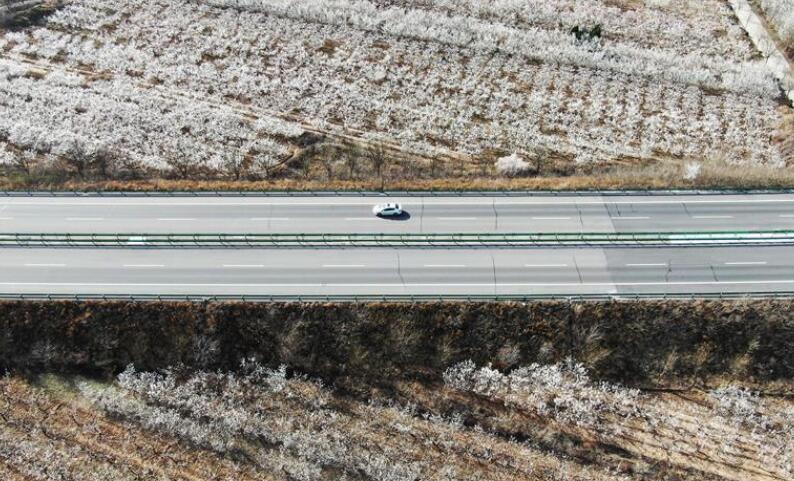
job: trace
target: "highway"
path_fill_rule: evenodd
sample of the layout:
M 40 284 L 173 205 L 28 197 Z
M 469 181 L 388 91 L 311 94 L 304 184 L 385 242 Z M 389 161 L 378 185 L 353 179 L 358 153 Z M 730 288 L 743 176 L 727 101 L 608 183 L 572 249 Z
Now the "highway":
M 578 248 L 555 245 L 505 248 L 498 246 L 446 248 L 362 247 L 183 248 L 160 249 L 145 246 L 143 242 L 124 242 L 117 248 L 83 247 L 0 247 L 0 294 L 161 295 L 380 295 L 603 295 L 794 292 L 794 246 L 764 244 L 749 247 L 740 245 L 635 247 L 594 245 Z M 605 233 L 794 230 L 794 195 L 758 195 L 680 195 L 430 196 L 382 197 L 378 196 L 212 197 L 118 197 L 84 196 L 0 197 L 0 234 L 20 233 L 255 234 L 370 233 L 415 234 L 478 233 Z M 409 213 L 400 220 L 374 218 L 371 207 L 386 200 L 400 202 Z
M 769 246 L 765 247 L 662 248 L 512 249 L 435 250 L 431 249 L 274 249 L 252 250 L 223 249 L 167 250 L 139 249 L 0 249 L 0 293 L 214 295 L 512 295 L 559 294 L 712 293 L 794 291 L 794 247 Z
M 794 195 L 751 195 L 599 196 L 559 196 L 488 197 L 317 197 L 313 196 L 283 197 L 119 198 L 115 197 L 0 197 L 0 233 L 350 233 L 401 233 L 616 232 L 746 230 L 794 229 Z M 400 202 L 408 212 L 404 218 L 393 220 L 378 219 L 371 214 L 371 206 L 387 200 Z

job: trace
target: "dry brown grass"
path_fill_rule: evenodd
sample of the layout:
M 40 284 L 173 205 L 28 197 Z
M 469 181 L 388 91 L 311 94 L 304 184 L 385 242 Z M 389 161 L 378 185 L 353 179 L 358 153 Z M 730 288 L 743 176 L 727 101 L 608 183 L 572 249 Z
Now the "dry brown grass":
M 779 143 L 781 152 L 782 152 L 785 158 L 794 159 L 794 113 L 790 113 L 784 117 L 784 119 L 776 139 Z
M 16 176 L 0 177 L 0 189 L 5 190 L 136 191 L 254 191 L 281 190 L 304 191 L 341 190 L 425 190 L 429 191 L 484 190 L 515 190 L 672 189 L 761 189 L 794 188 L 794 167 L 778 168 L 763 166 L 750 167 L 730 164 L 720 161 L 703 162 L 700 176 L 694 181 L 684 180 L 682 164 L 672 163 L 632 166 L 615 166 L 596 173 L 565 176 L 547 176 L 510 179 L 478 176 L 452 177 L 440 179 L 404 180 L 386 180 L 382 182 L 377 179 L 335 180 L 285 179 L 257 181 L 156 179 L 123 181 L 111 180 L 43 182 L 30 183 Z M 780 141 L 788 152 L 794 153 L 794 134 L 788 136 L 781 132 Z M 789 120 L 788 129 L 794 129 L 794 121 Z

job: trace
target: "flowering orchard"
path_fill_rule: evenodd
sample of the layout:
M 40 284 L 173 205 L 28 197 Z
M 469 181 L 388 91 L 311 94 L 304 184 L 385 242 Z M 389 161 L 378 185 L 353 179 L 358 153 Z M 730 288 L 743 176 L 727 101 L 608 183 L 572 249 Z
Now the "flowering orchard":
M 781 166 L 793 160 L 778 145 L 780 126 L 788 108 L 782 106 L 780 88 L 722 0 L 690 1 L 452 0 L 166 0 L 70 0 L 41 25 L 0 35 L 0 104 L 6 114 L 0 117 L 0 162 L 28 170 L 34 162 L 67 166 L 78 173 L 85 163 L 112 173 L 164 173 L 182 177 L 266 177 L 301 156 L 303 133 L 319 134 L 325 143 L 385 147 L 389 153 L 422 164 L 441 158 L 462 163 L 489 162 L 514 153 L 522 157 L 541 148 L 574 165 L 633 160 L 726 160 L 732 163 Z
M 371 396 L 357 396 L 324 386 L 320 382 L 246 361 L 236 372 L 194 372 L 181 368 L 155 373 L 126 369 L 112 385 L 83 380 L 59 383 L 50 376 L 46 385 L 57 388 L 46 392 L 12 376 L 0 377 L 0 478 L 6 480 L 159 480 L 170 479 L 315 481 L 368 480 L 403 481 L 512 480 L 545 481 L 759 480 L 770 481 L 793 479 L 792 399 L 755 393 L 734 385 L 704 393 L 694 390 L 675 393 L 644 392 L 591 380 L 584 368 L 574 363 L 526 366 L 508 374 L 467 362 L 451 367 L 444 375 L 445 386 L 413 381 L 392 385 L 393 389 L 372 388 Z
M 673 398 L 651 399 L 638 391 L 605 383 L 592 382 L 583 366 L 572 361 L 554 365 L 533 365 L 516 369 L 508 375 L 487 367 L 478 368 L 470 361 L 450 367 L 443 376 L 448 387 L 466 392 L 472 392 L 514 409 L 553 419 L 566 429 L 586 429 L 596 439 L 617 445 L 627 442 L 624 448 L 639 455 L 664 457 L 675 462 L 688 458 L 699 458 L 699 470 L 725 476 L 724 465 L 740 466 L 760 479 L 790 479 L 794 472 L 794 436 L 791 429 L 794 412 L 779 407 L 773 402 L 766 402 L 756 393 L 737 386 L 729 386 L 711 391 L 701 403 L 680 403 Z

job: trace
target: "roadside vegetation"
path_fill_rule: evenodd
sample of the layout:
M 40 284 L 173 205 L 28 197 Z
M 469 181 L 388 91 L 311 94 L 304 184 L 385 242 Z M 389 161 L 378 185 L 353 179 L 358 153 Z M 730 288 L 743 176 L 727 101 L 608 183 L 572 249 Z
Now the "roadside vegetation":
M 593 1 L 541 0 L 494 3 L 434 1 L 338 2 L 333 9 L 319 0 L 307 2 L 210 0 L 71 0 L 32 26 L 0 31 L 0 105 L 7 114 L 0 119 L 0 182 L 6 188 L 140 188 L 153 184 L 180 187 L 267 187 L 467 188 L 471 186 L 576 187 L 723 186 L 790 185 L 792 110 L 725 2 Z M 692 162 L 703 162 L 703 179 L 685 174 Z
M 634 386 L 676 388 L 715 388 L 727 382 L 759 383 L 769 390 L 787 390 L 794 375 L 794 332 L 790 316 L 791 300 L 759 300 L 755 301 L 702 301 L 482 303 L 361 304 L 331 303 L 263 303 L 0 302 L 0 369 L 84 373 L 112 376 L 132 364 L 145 372 L 180 365 L 203 369 L 232 371 L 246 358 L 271 367 L 284 364 L 297 371 L 355 390 L 356 380 L 387 385 L 396 378 L 437 379 L 446 368 L 466 360 L 504 370 L 532 364 L 557 364 L 571 358 L 584 365 L 594 378 Z
M 109 178 L 84 171 L 83 177 L 67 175 L 65 170 L 52 170 L 33 168 L 29 171 L 6 170 L 6 176 L 0 175 L 0 190 L 7 190 L 144 191 L 253 191 L 280 190 L 305 191 L 342 190 L 508 190 L 666 189 L 794 189 L 794 170 L 767 166 L 748 167 L 720 161 L 713 161 L 615 165 L 610 167 L 574 169 L 570 174 L 562 175 L 550 171 L 553 167 L 538 175 L 520 175 L 514 176 L 484 175 L 475 171 L 466 176 L 460 176 L 451 171 L 441 179 L 431 176 L 413 176 L 400 169 L 400 163 L 383 167 L 380 176 L 372 174 L 372 167 L 365 161 L 356 164 L 357 172 L 353 178 L 344 174 L 328 176 L 326 171 L 315 171 L 316 175 L 278 176 L 274 178 L 255 180 L 251 178 L 203 180 L 139 176 Z M 786 152 L 794 153 L 794 133 L 791 137 L 779 141 Z
M 0 477 L 10 480 L 356 480 L 369 481 L 466 480 L 611 481 L 615 480 L 744 481 L 785 481 L 794 476 L 794 329 L 791 300 L 693 301 L 383 304 L 269 303 L 0 302 L 0 368 L 8 374 L 0 379 Z

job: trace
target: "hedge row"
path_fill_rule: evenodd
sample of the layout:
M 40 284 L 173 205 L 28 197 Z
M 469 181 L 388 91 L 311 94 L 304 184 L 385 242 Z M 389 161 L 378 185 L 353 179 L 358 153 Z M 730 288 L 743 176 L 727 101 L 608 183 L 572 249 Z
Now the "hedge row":
M 536 362 L 555 362 L 571 356 L 586 364 L 598 378 L 633 384 L 707 383 L 735 380 L 765 382 L 794 380 L 794 323 L 791 316 L 794 300 L 754 301 L 543 302 L 533 303 L 331 304 L 259 303 L 0 302 L 0 368 L 32 372 L 50 370 L 111 374 L 133 362 L 139 369 L 158 369 L 180 364 L 209 368 L 235 368 L 243 358 L 253 358 L 270 365 L 283 363 L 299 371 L 329 379 L 364 379 L 368 382 L 408 377 L 437 378 L 449 364 L 468 359 L 505 368 Z

